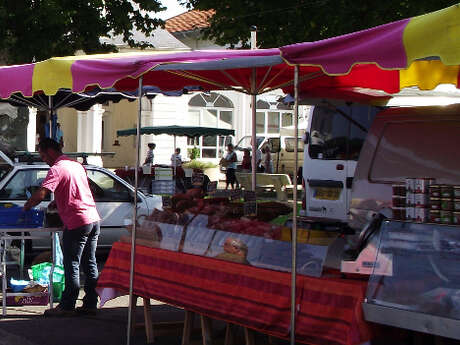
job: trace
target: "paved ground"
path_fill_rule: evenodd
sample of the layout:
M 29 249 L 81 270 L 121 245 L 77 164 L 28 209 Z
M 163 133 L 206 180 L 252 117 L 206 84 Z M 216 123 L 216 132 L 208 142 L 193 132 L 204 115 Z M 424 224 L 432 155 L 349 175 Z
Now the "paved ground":
M 42 315 L 47 306 L 36 306 L 8 307 L 7 316 L 0 321 L 0 345 L 57 345 L 126 344 L 128 305 L 128 296 L 123 296 L 109 302 L 100 310 L 96 316 L 52 318 L 46 318 Z M 182 321 L 184 317 L 183 311 L 179 309 L 152 301 L 152 318 L 154 322 L 154 329 L 157 335 L 155 344 L 161 345 L 166 344 L 171 345 L 180 344 L 181 340 L 182 324 L 178 323 L 168 328 L 164 323 L 172 321 Z M 134 331 L 131 338 L 131 344 L 135 345 L 146 344 L 146 339 L 143 326 L 139 325 Z M 136 308 L 136 316 L 137 322 L 143 322 L 143 309 L 139 304 Z M 199 331 L 194 337 L 199 344 Z
M 47 306 L 36 306 L 8 307 L 8 312 L 6 317 L 0 320 L 0 345 L 102 345 L 127 344 L 127 331 L 128 297 L 122 296 L 109 302 L 99 310 L 97 316 L 52 318 L 43 317 L 43 313 Z M 155 345 L 180 345 L 184 315 L 183 310 L 151 300 L 152 308 L 152 320 L 154 325 L 155 339 Z M 213 321 L 213 345 L 219 345 L 224 344 L 225 326 L 223 322 Z M 138 324 L 131 336 L 131 345 L 142 345 L 147 344 L 143 324 Z M 202 344 L 199 320 L 195 320 L 195 325 L 192 334 L 192 345 Z M 143 309 L 140 298 L 136 310 L 136 323 L 143 323 Z M 263 335 L 256 335 L 256 344 L 268 344 L 268 338 Z M 237 339 L 236 344 L 244 344 L 242 329 L 236 329 Z M 274 340 L 274 344 L 287 344 L 287 342 Z

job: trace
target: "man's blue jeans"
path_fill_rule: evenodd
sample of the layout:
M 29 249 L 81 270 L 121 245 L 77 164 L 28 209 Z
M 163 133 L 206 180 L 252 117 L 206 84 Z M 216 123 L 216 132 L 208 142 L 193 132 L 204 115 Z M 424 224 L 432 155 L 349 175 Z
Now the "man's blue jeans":
M 65 230 L 63 234 L 63 259 L 65 275 L 65 288 L 62 294 L 60 305 L 67 310 L 71 310 L 75 308 L 75 304 L 79 294 L 80 286 L 80 263 L 85 275 L 85 280 L 83 304 L 85 308 L 97 308 L 98 296 L 95 289 L 98 277 L 98 271 L 96 259 L 96 252 L 98 237 L 100 233 L 100 225 L 98 221 L 72 230 Z

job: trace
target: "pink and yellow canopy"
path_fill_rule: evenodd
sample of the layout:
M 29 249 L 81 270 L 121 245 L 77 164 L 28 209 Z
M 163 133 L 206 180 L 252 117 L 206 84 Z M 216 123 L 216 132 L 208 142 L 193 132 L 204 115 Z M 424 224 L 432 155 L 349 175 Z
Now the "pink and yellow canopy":
M 460 5 L 456 5 L 427 14 L 336 37 L 316 42 L 306 42 L 285 46 L 280 48 L 283 58 L 288 64 L 321 68 L 325 75 L 332 76 L 340 76 L 350 74 L 359 65 L 374 65 L 386 71 L 385 75 L 394 83 L 393 87 L 401 89 L 411 86 L 416 86 L 422 90 L 430 90 L 443 83 L 452 84 L 459 86 L 460 44 Z M 368 78 L 375 78 L 373 74 Z
M 173 52 L 168 51 L 137 53 L 91 55 L 54 58 L 38 63 L 16 66 L 0 67 L 0 98 L 6 99 L 16 92 L 28 97 L 38 93 L 53 95 L 62 87 L 77 92 L 86 91 L 96 86 L 104 89 L 113 87 L 122 91 L 135 90 L 138 86 L 138 78 L 143 75 L 143 84 L 154 86 L 163 91 L 176 91 L 188 87 L 198 88 L 205 91 L 231 89 L 251 94 L 258 94 L 279 88 L 288 93 L 293 91 L 293 65 L 299 65 L 300 93 L 310 97 L 347 99 L 367 102 L 382 98 L 387 98 L 408 86 L 416 86 L 424 90 L 432 89 L 443 82 L 459 86 L 460 44 L 460 7 L 456 5 L 436 12 L 317 42 L 306 42 L 274 49 Z

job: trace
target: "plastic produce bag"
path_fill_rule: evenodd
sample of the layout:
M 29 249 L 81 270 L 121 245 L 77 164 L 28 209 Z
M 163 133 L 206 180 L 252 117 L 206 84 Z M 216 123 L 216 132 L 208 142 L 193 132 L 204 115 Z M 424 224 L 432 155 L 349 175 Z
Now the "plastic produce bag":
M 63 253 L 60 244 L 60 240 L 57 232 L 56 232 L 53 234 L 56 245 L 55 252 L 55 264 L 59 266 L 63 266 Z
M 44 262 L 31 267 L 32 271 L 33 280 L 43 285 L 48 285 L 50 281 L 50 274 L 52 263 L 48 262 Z M 63 266 L 55 265 L 53 273 L 53 283 L 64 282 L 64 271 Z
M 32 279 L 39 284 L 47 286 L 50 282 L 50 274 L 52 263 L 46 262 L 31 266 L 32 274 Z M 64 271 L 63 266 L 55 265 L 53 273 L 53 287 L 54 301 L 56 302 L 60 301 L 65 285 Z

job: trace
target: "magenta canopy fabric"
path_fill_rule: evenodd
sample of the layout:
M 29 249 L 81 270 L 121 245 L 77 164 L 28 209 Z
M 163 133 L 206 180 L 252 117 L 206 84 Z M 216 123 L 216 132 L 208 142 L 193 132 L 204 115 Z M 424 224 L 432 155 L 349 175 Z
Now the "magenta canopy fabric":
M 444 82 L 459 86 L 460 44 L 460 9 L 458 5 L 436 12 L 317 42 L 306 42 L 279 48 L 250 50 L 216 50 L 183 52 L 161 51 L 134 53 L 88 55 L 53 58 L 33 64 L 0 67 L 0 98 L 6 99 L 16 92 L 28 97 L 40 93 L 53 96 L 60 89 L 68 89 L 74 92 L 90 91 L 95 88 L 113 88 L 119 91 L 132 91 L 138 88 L 138 79 L 143 76 L 143 85 L 156 87 L 161 92 L 179 91 L 189 89 L 206 91 L 219 90 L 234 90 L 255 95 L 281 88 L 286 93 L 293 93 L 294 65 L 299 65 L 300 94 L 314 98 L 334 98 L 368 103 L 387 98 L 408 86 L 417 86 L 421 89 L 429 90 Z
M 306 42 L 285 46 L 280 48 L 283 58 L 290 64 L 321 67 L 324 72 L 329 75 L 339 75 L 348 74 L 354 64 L 374 64 L 384 69 L 407 69 L 415 60 L 437 57 L 446 65 L 460 65 L 460 7 L 459 4 L 434 12 L 419 16 L 390 23 L 364 30 L 315 42 Z

